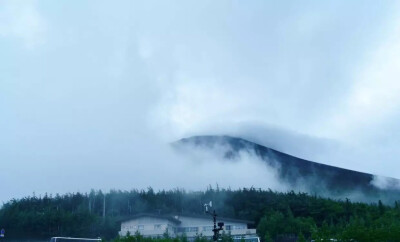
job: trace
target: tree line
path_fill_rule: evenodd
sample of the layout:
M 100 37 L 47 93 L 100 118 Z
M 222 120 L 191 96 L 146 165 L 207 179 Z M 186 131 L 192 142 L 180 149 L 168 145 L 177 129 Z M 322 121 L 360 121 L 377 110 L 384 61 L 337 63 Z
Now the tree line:
M 132 215 L 140 213 L 175 214 L 203 214 L 203 204 L 213 200 L 213 206 L 220 216 L 254 221 L 254 226 L 263 241 L 280 241 L 285 238 L 292 237 L 302 240 L 311 240 L 336 239 L 344 241 L 400 241 L 400 211 L 399 204 L 386 205 L 379 201 L 370 204 L 358 202 L 353 202 L 348 199 L 340 200 L 334 200 L 304 193 L 282 192 L 252 188 L 245 188 L 236 190 L 215 188 L 210 186 L 205 191 L 190 192 L 180 189 L 155 191 L 151 188 L 144 190 L 134 190 L 128 191 L 112 190 L 107 193 L 93 190 L 89 193 L 75 193 L 38 196 L 34 195 L 19 199 L 14 199 L 4 203 L 0 210 L 0 227 L 5 228 L 7 238 L 16 240 L 33 239 L 48 239 L 53 236 L 90 237 L 99 237 L 109 240 L 116 239 L 120 226 L 120 222 Z

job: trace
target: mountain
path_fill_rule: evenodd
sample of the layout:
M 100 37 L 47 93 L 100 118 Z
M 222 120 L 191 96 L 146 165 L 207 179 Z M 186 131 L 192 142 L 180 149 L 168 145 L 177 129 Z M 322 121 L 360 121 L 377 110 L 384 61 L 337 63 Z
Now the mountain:
M 299 190 L 318 195 L 342 199 L 347 198 L 364 201 L 376 201 L 381 200 L 387 202 L 392 202 L 400 199 L 400 180 L 392 178 L 380 177 L 370 174 L 337 167 L 323 164 L 299 158 L 261 145 L 241 138 L 226 136 L 195 136 L 182 139 L 173 144 L 177 149 L 188 148 L 197 148 L 213 150 L 222 153 L 221 156 L 228 160 L 233 160 L 239 157 L 241 152 L 249 152 L 255 155 L 266 163 L 266 169 L 273 169 L 277 172 L 279 181 L 285 183 L 294 190 Z

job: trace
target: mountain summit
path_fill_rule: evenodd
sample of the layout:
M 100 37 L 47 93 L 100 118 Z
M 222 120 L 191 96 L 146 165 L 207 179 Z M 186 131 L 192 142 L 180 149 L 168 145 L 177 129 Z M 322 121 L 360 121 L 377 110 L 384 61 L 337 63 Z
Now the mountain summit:
M 249 152 L 266 163 L 266 169 L 273 169 L 277 172 L 279 181 L 285 183 L 294 190 L 299 190 L 323 196 L 338 198 L 351 198 L 355 200 L 374 201 L 382 200 L 388 202 L 392 202 L 400 199 L 400 180 L 392 178 L 380 177 L 370 174 L 327 165 L 299 158 L 261 145 L 244 139 L 228 136 L 195 136 L 182 139 L 174 143 L 174 146 L 178 148 L 197 148 L 213 150 L 219 152 L 225 160 L 233 160 L 240 157 L 241 152 Z

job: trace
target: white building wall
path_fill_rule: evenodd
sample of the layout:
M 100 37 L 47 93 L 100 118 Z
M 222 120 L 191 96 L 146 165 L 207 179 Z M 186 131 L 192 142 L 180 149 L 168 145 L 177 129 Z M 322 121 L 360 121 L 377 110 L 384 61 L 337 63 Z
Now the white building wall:
M 180 236 L 184 234 L 189 238 L 201 235 L 209 237 L 213 237 L 213 221 L 211 216 L 208 218 L 201 218 L 185 216 L 176 216 L 175 218 L 182 222 L 179 225 L 174 223 L 167 219 L 155 218 L 148 216 L 145 216 L 127 221 L 121 223 L 121 228 L 120 235 L 124 236 L 129 231 L 133 236 L 137 231 L 144 236 L 151 236 L 153 237 L 162 236 L 168 228 L 168 232 L 171 237 Z M 256 229 L 247 229 L 247 223 L 233 222 L 227 220 L 217 219 L 217 222 L 224 222 L 224 232 L 229 233 L 233 236 L 252 235 L 256 235 Z
M 184 232 L 189 237 L 193 237 L 201 234 L 205 236 L 209 237 L 213 236 L 213 219 L 211 215 L 209 219 L 205 218 L 196 218 L 184 216 L 180 216 L 176 217 L 181 221 L 180 228 L 191 227 L 196 227 L 198 228 L 197 232 Z M 256 229 L 247 229 L 247 223 L 233 222 L 226 220 L 217 218 L 217 222 L 224 222 L 224 233 L 230 233 L 232 236 L 237 235 L 256 234 Z M 183 233 L 178 233 L 181 234 Z
M 161 236 L 166 232 L 167 228 L 171 228 L 175 227 L 173 223 L 166 219 L 155 218 L 151 217 L 140 217 L 140 218 L 129 220 L 121 223 L 121 228 L 120 235 L 124 236 L 125 235 L 126 235 L 128 231 L 132 235 L 138 232 L 142 235 L 147 236 Z M 174 231 L 170 229 L 168 229 L 168 233 L 172 236 L 174 235 Z

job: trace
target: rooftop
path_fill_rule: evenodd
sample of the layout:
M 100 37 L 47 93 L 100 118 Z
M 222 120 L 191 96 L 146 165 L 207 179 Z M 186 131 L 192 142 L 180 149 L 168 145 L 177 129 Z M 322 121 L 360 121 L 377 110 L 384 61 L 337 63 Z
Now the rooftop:
M 176 224 L 180 224 L 181 222 L 178 217 L 188 217 L 195 218 L 208 219 L 212 220 L 212 216 L 207 214 L 200 215 L 196 214 L 178 214 L 170 215 L 172 214 L 167 215 L 148 213 L 139 213 L 134 215 L 123 217 L 118 221 L 123 222 L 143 217 L 150 217 L 154 218 L 165 219 Z M 218 220 L 221 220 L 227 222 L 233 222 L 249 224 L 254 224 L 254 222 L 253 221 L 245 220 L 230 218 L 221 217 L 217 217 Z

